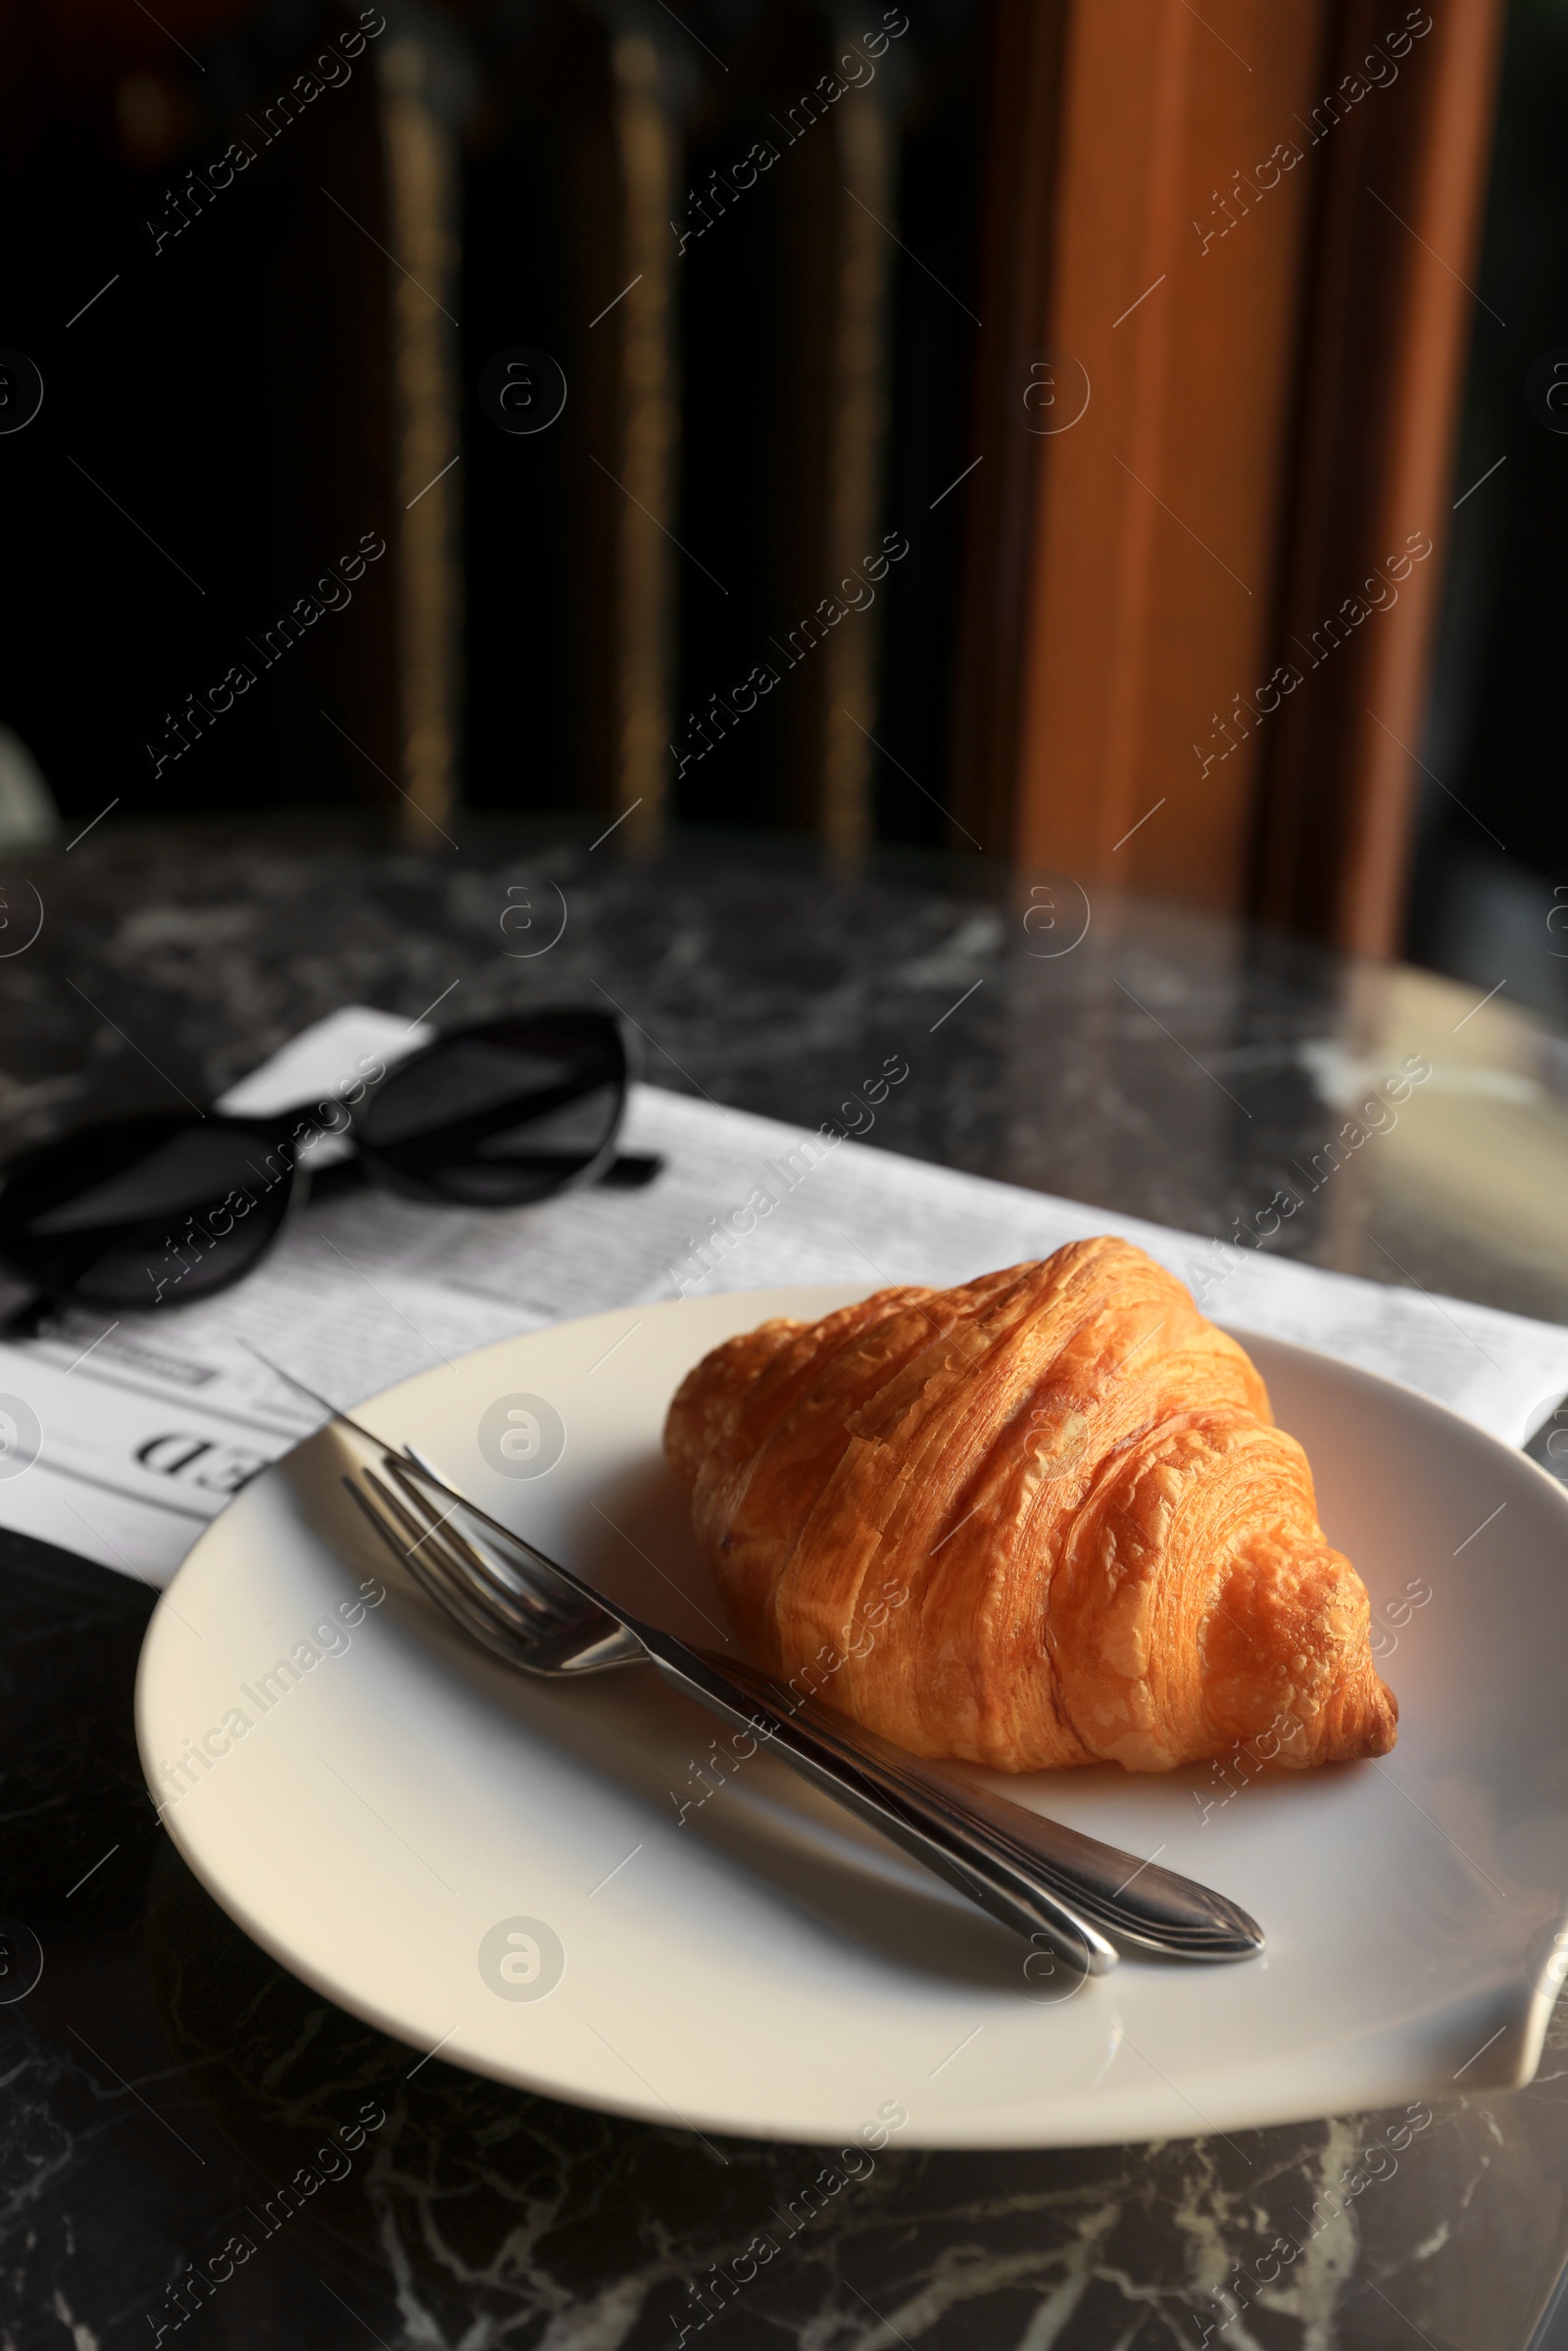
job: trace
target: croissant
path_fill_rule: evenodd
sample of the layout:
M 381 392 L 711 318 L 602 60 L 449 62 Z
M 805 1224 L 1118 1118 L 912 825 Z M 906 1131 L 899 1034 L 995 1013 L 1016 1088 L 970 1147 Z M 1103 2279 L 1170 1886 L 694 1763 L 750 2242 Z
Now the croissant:
M 1384 1753 L 1395 1743 L 1397 1707 L 1371 1661 L 1367 1591 L 1317 1523 L 1311 1472 L 1300 1445 L 1274 1425 L 1264 1383 L 1242 1346 L 1204 1319 L 1185 1287 L 1132 1244 L 1103 1236 L 950 1290 L 892 1288 L 809 1324 L 775 1318 L 712 1350 L 682 1382 L 665 1420 L 665 1456 L 692 1493 L 695 1534 L 740 1635 L 759 1663 L 912 1752 L 1019 1772 L 1107 1761 L 1148 1773 L 1225 1754 L 1240 1741 L 1299 1768 Z

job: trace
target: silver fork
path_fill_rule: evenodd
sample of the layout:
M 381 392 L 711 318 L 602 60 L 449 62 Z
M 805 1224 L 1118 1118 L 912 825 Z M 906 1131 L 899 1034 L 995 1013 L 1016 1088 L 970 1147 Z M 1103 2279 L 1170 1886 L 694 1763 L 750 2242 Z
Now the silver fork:
M 1102 1975 L 1117 1965 L 1117 1943 L 1145 1953 L 1196 1962 L 1249 1958 L 1264 1948 L 1263 1933 L 1245 1911 L 1198 1883 L 1055 1823 L 903 1751 L 839 1712 L 743 1663 L 693 1647 L 638 1618 L 479 1509 L 410 1445 L 400 1455 L 290 1375 L 278 1372 L 371 1451 L 343 1485 L 416 1587 L 471 1641 L 514 1668 L 555 1681 L 648 1662 L 684 1694 L 769 1747 L 793 1768 L 1035 1946 L 1042 1976 L 1054 1968 L 1041 1945 L 1079 1974 Z

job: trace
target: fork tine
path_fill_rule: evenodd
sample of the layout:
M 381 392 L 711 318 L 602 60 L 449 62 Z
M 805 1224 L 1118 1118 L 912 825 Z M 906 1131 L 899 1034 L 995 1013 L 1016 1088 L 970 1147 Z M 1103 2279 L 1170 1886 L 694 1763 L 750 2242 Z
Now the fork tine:
M 378 1506 L 352 1478 L 344 1476 L 343 1485 L 394 1557 L 422 1593 L 471 1641 L 510 1663 L 518 1663 L 508 1635 L 475 1605 L 469 1603 L 459 1589 L 451 1586 L 409 1551 Z
M 425 1507 L 434 1497 L 460 1506 L 471 1522 L 483 1528 L 487 1537 L 502 1543 L 508 1552 L 527 1564 L 515 1571 L 528 1588 L 547 1597 L 574 1604 L 593 1597 L 592 1593 L 525 1537 L 494 1520 L 468 1497 L 449 1485 L 426 1457 L 408 1444 L 395 1464 L 403 1488 L 413 1495 L 418 1492 L 416 1479 L 432 1490 L 421 1497 Z M 394 1466 L 392 1457 L 388 1456 L 388 1467 Z
M 428 1520 L 438 1502 L 445 1506 L 421 1546 L 424 1552 L 440 1551 L 439 1568 L 461 1586 L 468 1597 L 502 1615 L 518 1639 L 530 1646 L 529 1664 L 537 1671 L 580 1675 L 647 1661 L 647 1650 L 638 1633 L 530 1543 L 494 1521 L 466 1496 L 446 1483 L 427 1461 L 407 1445 L 402 1457 L 383 1454 L 383 1467 L 398 1485 L 416 1518 Z
M 511 1627 L 526 1634 L 538 1631 L 538 1618 L 555 1617 L 544 1595 L 518 1580 L 514 1583 L 506 1578 L 496 1563 L 477 1550 L 453 1521 L 460 1502 L 453 1496 L 440 1516 L 433 1515 L 428 1497 L 406 1475 L 396 1457 L 383 1451 L 379 1471 L 362 1462 L 359 1475 L 375 1495 L 384 1518 L 387 1514 L 411 1541 L 405 1545 L 392 1545 L 411 1567 L 420 1552 L 455 1581 L 466 1586 L 480 1581 L 484 1602 L 493 1599 Z
M 424 1524 L 419 1545 L 427 1548 L 433 1539 L 456 1556 L 463 1570 L 480 1580 L 511 1619 L 521 1615 L 532 1632 L 557 1628 L 564 1617 L 580 1621 L 583 1603 L 573 1594 L 546 1589 L 514 1570 L 479 1543 L 455 1519 L 455 1503 L 443 1515 Z M 428 1499 L 405 1473 L 398 1460 L 388 1455 L 383 1467 L 416 1520 L 430 1509 Z
M 421 1563 L 429 1574 L 459 1591 L 466 1603 L 492 1620 L 512 1639 L 529 1647 L 584 1622 L 580 1607 L 565 1617 L 526 1589 L 514 1590 L 500 1577 L 491 1563 L 468 1543 L 448 1517 L 429 1519 L 422 1497 L 410 1491 L 408 1508 L 375 1472 L 366 1466 L 361 1473 L 365 1483 L 402 1525 L 416 1528 L 416 1540 L 403 1550 L 407 1565 L 416 1570 Z
M 451 1530 L 439 1522 L 422 1519 L 417 1509 L 411 1511 L 372 1469 L 362 1467 L 361 1477 L 382 1518 L 401 1532 L 414 1531 L 416 1541 L 405 1545 L 391 1540 L 406 1567 L 423 1589 L 433 1582 L 457 1593 L 467 1608 L 484 1619 L 497 1632 L 530 1639 L 535 1629 L 527 1622 L 525 1612 L 509 1604 L 505 1595 L 475 1582 L 448 1540 Z
M 368 1466 L 359 1473 L 369 1494 L 348 1477 L 343 1482 L 417 1588 L 471 1639 L 514 1668 L 548 1679 L 603 1671 L 646 1659 L 641 1642 L 611 1620 L 609 1633 L 599 1630 L 599 1613 L 588 1605 L 571 1614 L 559 1614 L 514 1594 L 492 1579 L 478 1577 L 450 1527 L 435 1521 L 413 1545 L 399 1541 L 400 1534 L 418 1522 L 419 1502 L 412 1515 Z
M 403 1494 L 393 1493 L 375 1470 L 362 1462 L 358 1475 L 375 1494 L 381 1514 L 406 1537 L 410 1539 L 409 1549 L 424 1544 L 431 1533 L 431 1522 L 410 1508 Z M 354 1481 L 344 1480 L 352 1486 Z

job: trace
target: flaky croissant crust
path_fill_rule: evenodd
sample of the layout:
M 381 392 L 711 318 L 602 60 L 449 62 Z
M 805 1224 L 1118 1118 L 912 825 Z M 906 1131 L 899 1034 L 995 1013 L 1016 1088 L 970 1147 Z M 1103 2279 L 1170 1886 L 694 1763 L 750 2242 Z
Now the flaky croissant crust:
M 1283 1762 L 1302 1767 L 1386 1752 L 1395 1740 L 1397 1707 L 1372 1666 L 1367 1592 L 1318 1525 L 1310 1471 L 1300 1445 L 1274 1425 L 1264 1384 L 1242 1346 L 1204 1319 L 1183 1286 L 1133 1245 L 1105 1236 L 951 1290 L 890 1289 L 809 1325 L 775 1319 L 715 1348 L 683 1381 L 666 1417 L 665 1454 L 692 1492 L 696 1537 L 745 1642 L 773 1673 L 809 1681 L 824 1697 L 912 1752 L 1019 1771 L 1108 1761 L 1156 1772 L 1267 1739 Z

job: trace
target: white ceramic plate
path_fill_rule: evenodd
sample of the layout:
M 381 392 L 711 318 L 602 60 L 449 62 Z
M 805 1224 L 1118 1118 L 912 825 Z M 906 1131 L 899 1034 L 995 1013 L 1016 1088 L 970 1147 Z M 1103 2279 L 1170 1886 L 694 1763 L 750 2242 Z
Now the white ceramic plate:
M 994 1784 L 1075 1826 L 1214 1885 L 1264 1924 L 1267 1956 L 1219 1969 L 1126 1962 L 1063 2000 L 1024 1979 L 1022 1945 L 760 1752 L 707 1803 L 694 1802 L 716 1725 L 641 1668 L 562 1690 L 510 1674 L 456 1639 L 398 1579 L 339 1490 L 332 1525 L 301 1500 L 303 1471 L 342 1443 L 328 1430 L 251 1485 L 201 1538 L 152 1619 L 138 1676 L 137 1730 L 149 1781 L 205 1737 L 211 1765 L 166 1812 L 170 1833 L 209 1890 L 262 1945 L 318 1989 L 423 2052 L 563 2098 L 702 2130 L 836 2143 L 900 2109 L 904 2143 L 972 2147 L 1110 2142 L 1276 2123 L 1527 2082 L 1536 2067 L 1556 1980 L 1553 1936 L 1568 1915 L 1568 1500 L 1535 1465 L 1416 1394 L 1283 1342 L 1249 1339 L 1282 1421 L 1308 1448 L 1327 1533 L 1356 1561 L 1395 1646 L 1381 1664 L 1402 1706 L 1398 1748 L 1377 1764 L 1222 1780 L 1208 1765 L 1156 1779 L 1099 1769 Z M 720 1296 L 601 1315 L 508 1342 L 387 1392 L 358 1415 L 394 1445 L 411 1439 L 483 1505 L 668 1629 L 713 1644 L 721 1608 L 694 1554 L 684 1497 L 660 1458 L 662 1419 L 678 1377 L 718 1340 L 780 1311 L 812 1317 L 863 1293 L 837 1288 Z M 543 1476 L 501 1475 L 480 1447 L 486 1411 L 527 1460 L 531 1424 L 506 1418 L 514 1397 L 542 1398 L 560 1416 L 565 1450 Z M 359 1580 L 379 1576 L 389 1595 L 351 1626 Z

